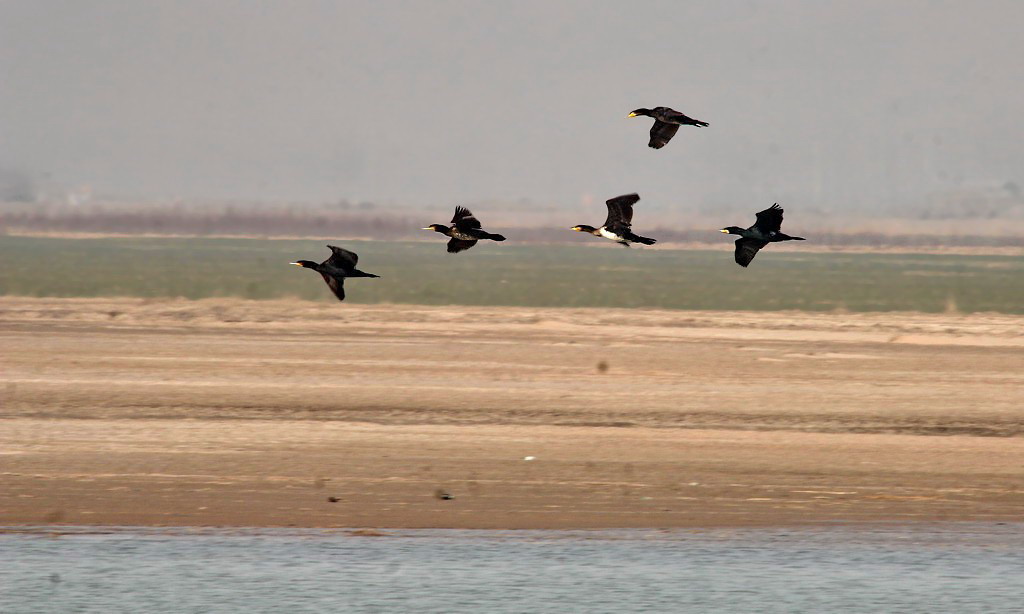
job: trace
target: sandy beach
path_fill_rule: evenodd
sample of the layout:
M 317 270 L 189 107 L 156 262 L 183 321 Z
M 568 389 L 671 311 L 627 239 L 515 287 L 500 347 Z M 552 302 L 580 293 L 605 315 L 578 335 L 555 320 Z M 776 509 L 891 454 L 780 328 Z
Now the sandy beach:
M 0 524 L 97 524 L 179 526 L 419 527 L 496 528 L 691 527 L 959 520 L 1014 521 L 1024 515 L 1024 328 L 1019 317 L 998 315 L 828 314 L 339 305 L 296 301 L 85 299 L 38 299 L 0 298 Z

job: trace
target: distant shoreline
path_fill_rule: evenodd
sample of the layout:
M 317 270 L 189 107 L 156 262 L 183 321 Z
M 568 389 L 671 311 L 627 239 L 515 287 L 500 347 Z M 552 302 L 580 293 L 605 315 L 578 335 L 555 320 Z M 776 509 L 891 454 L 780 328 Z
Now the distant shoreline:
M 395 242 L 400 239 L 387 239 L 359 236 L 331 235 L 293 235 L 229 234 L 145 233 L 42 231 L 9 230 L 0 236 L 35 238 L 70 239 L 121 239 L 140 238 L 163 239 L 241 239 L 276 241 L 298 241 L 302 240 L 335 241 Z M 814 253 L 839 253 L 980 255 L 1024 256 L 1024 245 L 944 245 L 940 243 L 933 246 L 914 245 L 910 246 L 890 245 L 842 244 L 818 245 L 810 241 L 796 247 L 785 245 L 772 246 L 772 250 Z M 687 251 L 696 250 L 722 249 L 722 240 L 714 242 L 687 241 L 683 242 L 661 241 L 655 247 L 642 249 Z M 577 246 L 592 249 L 623 249 L 617 245 L 600 243 L 582 244 L 577 241 L 545 240 L 527 239 L 517 241 L 522 244 L 537 245 Z M 410 237 L 399 241 L 417 243 L 437 243 L 429 239 Z M 936 241 L 950 238 L 935 234 Z M 925 239 L 931 236 L 922 234 Z

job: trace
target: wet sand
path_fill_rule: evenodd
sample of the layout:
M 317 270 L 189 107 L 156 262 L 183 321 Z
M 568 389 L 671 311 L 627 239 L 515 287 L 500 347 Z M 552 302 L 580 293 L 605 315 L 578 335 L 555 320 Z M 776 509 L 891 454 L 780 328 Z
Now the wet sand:
M 0 524 L 223 525 L 227 526 L 533 528 L 757 526 L 817 523 L 961 520 L 1020 521 L 1024 513 L 1024 329 L 1019 317 L 994 315 L 748 313 L 345 305 L 291 301 L 145 301 L 134 299 L 26 299 L 0 298 Z

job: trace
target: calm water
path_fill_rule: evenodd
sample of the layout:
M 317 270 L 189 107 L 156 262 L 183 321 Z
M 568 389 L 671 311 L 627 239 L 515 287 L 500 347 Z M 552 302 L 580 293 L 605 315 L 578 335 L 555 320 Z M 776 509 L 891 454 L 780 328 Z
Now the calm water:
M 941 528 L 909 528 L 784 530 L 475 532 L 438 530 L 388 531 L 385 537 L 355 536 L 340 530 L 262 530 L 258 531 L 117 529 L 91 533 L 79 528 L 57 537 L 41 533 L 0 535 L 0 611 L 7 613 L 50 612 L 460 612 L 1024 612 L 1024 525 L 954 525 Z

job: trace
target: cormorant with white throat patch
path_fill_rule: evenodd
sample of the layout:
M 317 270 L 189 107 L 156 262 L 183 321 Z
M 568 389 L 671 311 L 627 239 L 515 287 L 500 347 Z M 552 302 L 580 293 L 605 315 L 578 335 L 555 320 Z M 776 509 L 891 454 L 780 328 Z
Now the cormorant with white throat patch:
M 747 229 L 734 226 L 721 229 L 720 232 L 730 234 L 740 235 L 740 239 L 735 241 L 735 262 L 741 266 L 747 267 L 760 249 L 772 242 L 779 242 L 793 240 L 806 240 L 802 237 L 794 237 L 781 233 L 781 225 L 784 211 L 776 202 L 773 206 L 756 214 L 756 223 Z
M 343 285 L 346 278 L 360 277 L 379 278 L 378 275 L 364 272 L 355 268 L 359 259 L 355 253 L 336 246 L 328 245 L 332 252 L 332 256 L 320 264 L 306 260 L 299 260 L 291 264 L 314 270 L 321 274 L 324 280 L 340 302 L 346 298 Z
M 506 241 L 505 237 L 499 234 L 495 234 L 482 230 L 480 221 L 466 208 L 460 206 L 455 209 L 451 227 L 440 224 L 433 224 L 422 229 L 435 231 L 451 238 L 447 245 L 447 252 L 452 253 L 457 253 L 471 248 L 480 240 Z
M 571 228 L 571 230 L 583 232 L 613 240 L 628 248 L 632 241 L 646 245 L 652 245 L 656 243 L 655 239 L 643 237 L 635 234 L 631 231 L 631 222 L 633 214 L 633 205 L 640 200 L 639 194 L 634 193 L 616 197 L 606 201 L 608 214 L 603 226 L 598 229 L 588 225 L 578 225 Z

